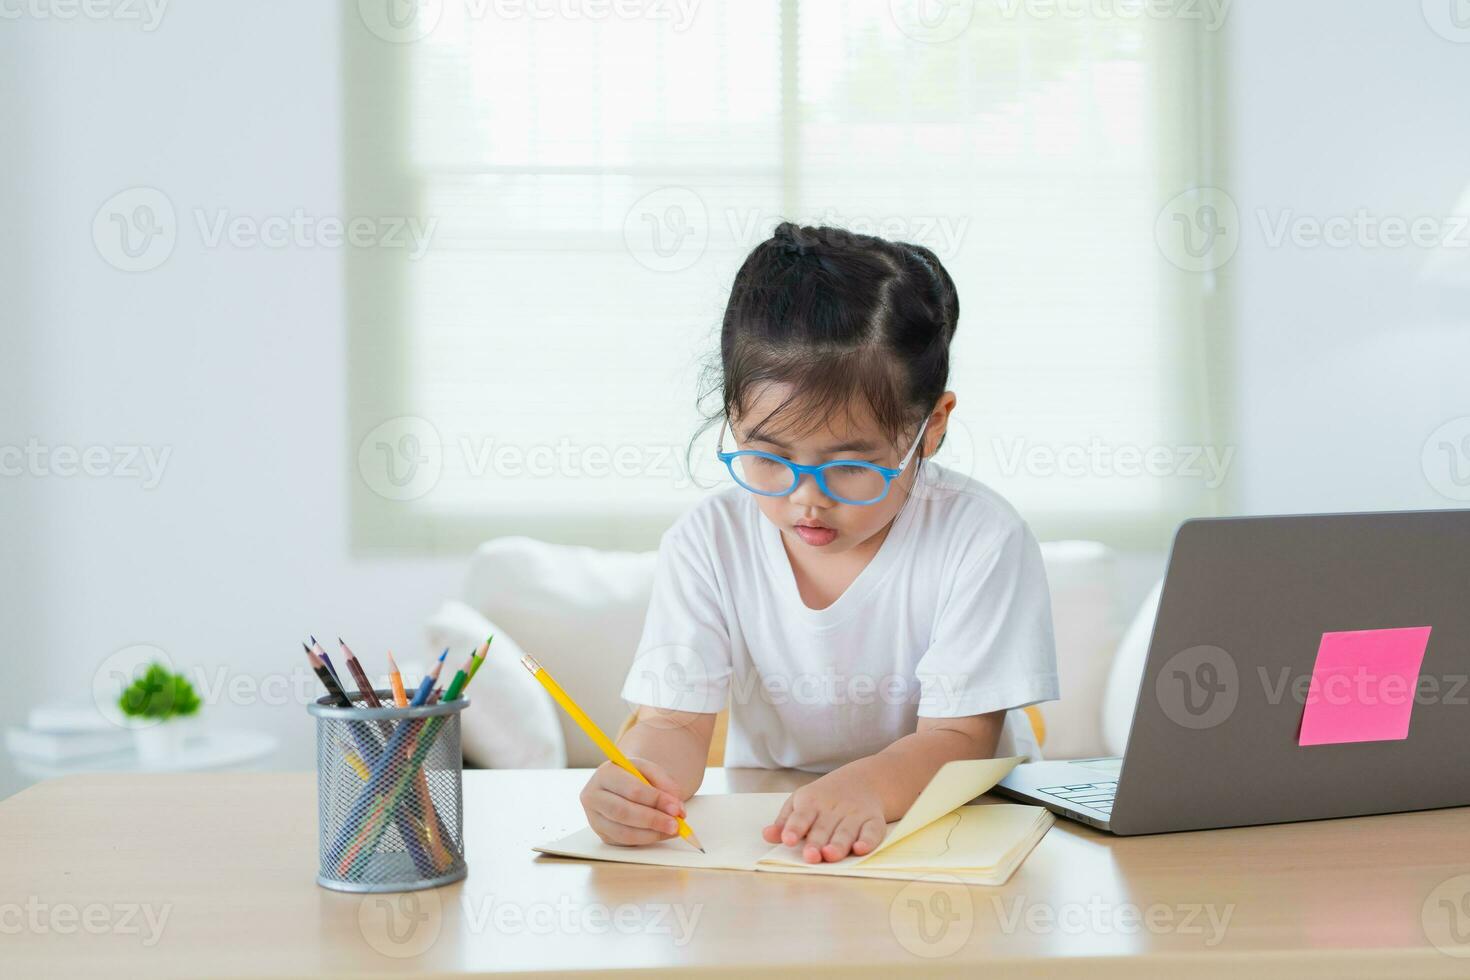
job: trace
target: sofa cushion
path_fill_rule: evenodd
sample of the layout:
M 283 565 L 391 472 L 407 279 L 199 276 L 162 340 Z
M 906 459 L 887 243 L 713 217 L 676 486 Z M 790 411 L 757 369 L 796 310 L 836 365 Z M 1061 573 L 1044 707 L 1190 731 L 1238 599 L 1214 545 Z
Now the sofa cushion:
M 476 550 L 465 585 L 465 601 L 507 632 L 525 652 L 535 656 L 606 733 L 616 732 L 629 711 L 619 692 L 640 638 L 654 572 L 656 554 L 603 551 L 585 547 L 551 544 L 524 537 L 506 537 L 487 542 Z M 595 767 L 605 761 L 600 752 L 538 686 L 537 695 L 553 708 L 562 733 L 568 767 Z M 517 663 L 515 669 L 535 683 Z
M 513 636 L 462 602 L 445 602 L 426 624 L 430 650 L 437 652 L 448 646 L 454 656 L 478 646 L 488 636 L 495 636 L 489 654 L 476 675 L 474 687 L 467 693 L 470 704 L 462 715 L 461 736 L 465 758 L 472 764 L 490 768 L 562 768 L 567 764 L 564 735 L 558 723 L 560 713 L 533 676 L 520 665 L 521 652 Z
M 1094 541 L 1054 541 L 1041 544 L 1051 597 L 1061 699 L 1039 705 L 1045 724 L 1044 756 L 1053 759 L 1089 758 L 1104 754 L 1101 709 L 1114 651 L 1121 628 L 1117 594 L 1115 558 L 1111 548 Z
M 1108 755 L 1123 756 L 1136 706 L 1150 642 L 1163 588 L 1161 580 L 1143 601 L 1119 643 L 1106 686 L 1102 708 L 1103 742 Z

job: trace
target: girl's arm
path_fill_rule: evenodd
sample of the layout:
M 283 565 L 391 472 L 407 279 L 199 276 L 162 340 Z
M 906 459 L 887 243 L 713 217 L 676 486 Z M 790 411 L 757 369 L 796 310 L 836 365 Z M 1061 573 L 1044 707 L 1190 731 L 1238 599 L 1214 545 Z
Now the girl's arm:
M 860 856 L 871 852 L 882 840 L 887 823 L 900 819 L 940 768 L 949 761 L 993 757 L 1005 718 L 1005 710 L 959 718 L 919 718 L 916 733 L 901 738 L 877 754 L 849 763 L 796 791 L 787 800 L 774 822 L 764 830 L 766 841 L 801 847 L 807 862 L 838 861 L 852 853 Z
M 686 800 L 694 795 L 701 785 L 717 718 L 716 714 L 685 712 L 639 706 L 634 722 L 618 740 L 618 745 L 628 756 L 650 760 L 662 767 L 679 787 L 681 797 Z

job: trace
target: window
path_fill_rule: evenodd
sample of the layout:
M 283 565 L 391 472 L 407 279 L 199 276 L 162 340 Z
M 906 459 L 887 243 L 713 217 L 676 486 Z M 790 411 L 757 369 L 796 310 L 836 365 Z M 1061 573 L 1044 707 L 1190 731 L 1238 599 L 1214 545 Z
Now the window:
M 408 39 L 383 40 L 350 11 L 346 28 L 348 213 L 415 218 L 429 247 L 355 249 L 348 260 L 355 541 L 363 547 L 457 547 L 509 532 L 605 546 L 649 547 L 677 513 L 726 478 L 713 458 L 713 431 L 686 461 L 702 367 L 714 350 L 724 297 L 739 260 L 782 219 L 834 224 L 931 246 L 956 278 L 963 309 L 952 362 L 961 407 L 940 459 L 1004 492 L 1043 536 L 1074 534 L 1159 545 L 1178 518 L 1211 509 L 1211 472 L 1191 449 L 1209 444 L 1202 329 L 1211 280 L 1169 264 L 1153 237 L 1163 203 L 1204 180 L 1203 30 L 1185 20 L 1031 15 L 1024 4 L 975 5 L 955 37 L 897 1 L 649 2 L 630 6 L 448 4 Z

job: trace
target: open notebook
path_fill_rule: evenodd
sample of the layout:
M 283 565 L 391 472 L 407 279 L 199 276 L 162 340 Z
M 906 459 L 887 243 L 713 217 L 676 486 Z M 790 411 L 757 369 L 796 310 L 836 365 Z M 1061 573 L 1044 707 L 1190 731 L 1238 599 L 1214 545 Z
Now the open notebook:
M 760 831 L 775 818 L 788 793 L 695 796 L 687 802 L 688 820 L 707 850 L 703 855 L 678 838 L 647 846 L 627 847 L 605 844 L 589 827 L 534 849 L 543 853 L 566 857 L 687 868 L 705 868 L 882 878 L 913 879 L 936 873 L 974 885 L 1003 885 L 1054 822 L 1045 808 L 1015 804 L 965 805 L 1001 780 L 1020 759 L 955 761 L 942 766 L 902 819 L 889 825 L 884 841 L 869 855 L 813 865 L 802 860 L 800 849 L 765 843 Z

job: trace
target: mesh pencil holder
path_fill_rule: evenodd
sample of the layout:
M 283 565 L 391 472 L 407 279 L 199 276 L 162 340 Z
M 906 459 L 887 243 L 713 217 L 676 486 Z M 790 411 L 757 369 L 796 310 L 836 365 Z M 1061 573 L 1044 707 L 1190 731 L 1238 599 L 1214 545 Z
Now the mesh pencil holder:
M 460 713 L 470 703 L 465 698 L 416 708 L 366 708 L 357 695 L 352 708 L 337 707 L 326 697 L 307 707 L 317 721 L 317 761 L 319 817 L 319 884 L 330 889 L 353 892 L 395 892 L 435 887 L 462 879 L 468 871 L 464 858 Z M 379 698 L 386 704 L 393 702 L 391 692 L 379 691 Z

